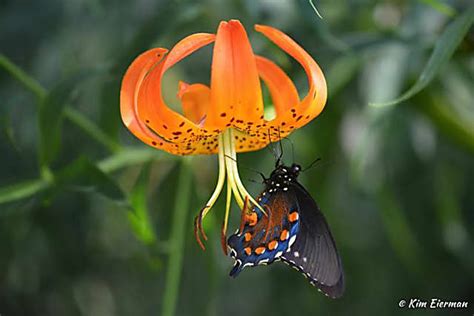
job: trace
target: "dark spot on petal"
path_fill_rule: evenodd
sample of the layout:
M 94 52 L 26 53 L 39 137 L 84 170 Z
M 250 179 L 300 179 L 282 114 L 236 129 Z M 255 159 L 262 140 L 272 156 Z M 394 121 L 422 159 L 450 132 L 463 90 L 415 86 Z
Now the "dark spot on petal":
M 226 113 L 224 112 L 219 115 L 222 117 L 226 117 Z
M 180 135 L 183 133 L 179 131 L 175 131 L 177 132 L 174 132 L 171 134 L 176 135 Z
M 154 141 L 152 141 L 152 145 L 155 146 L 158 144 Z
M 301 115 L 295 120 L 298 121 L 304 116 Z
M 192 131 L 192 128 L 191 128 L 186 131 L 188 133 Z M 193 135 L 194 135 L 194 133 L 190 134 Z
M 148 120 L 145 121 L 146 123 L 150 123 L 150 121 Z
M 185 123 L 186 122 L 181 122 L 179 125 L 179 127 L 182 127 Z
M 163 124 L 163 128 L 165 129 L 169 129 L 168 128 L 167 126 Z
M 281 125 L 284 126 L 286 125 L 286 122 L 282 122 Z

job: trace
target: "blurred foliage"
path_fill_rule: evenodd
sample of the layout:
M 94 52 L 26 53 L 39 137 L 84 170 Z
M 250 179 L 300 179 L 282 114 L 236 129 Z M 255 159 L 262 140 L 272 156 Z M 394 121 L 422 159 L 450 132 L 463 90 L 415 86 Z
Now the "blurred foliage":
M 0 1 L 0 23 L 0 168 L 0 315 L 266 315 L 399 315 L 398 301 L 403 298 L 467 300 L 472 315 L 474 302 L 474 162 L 474 34 L 472 26 L 474 7 L 467 0 L 313 1 L 323 19 L 319 19 L 308 0 L 158 1 L 43 0 L 39 1 Z M 273 25 L 290 35 L 313 55 L 327 75 L 329 94 L 327 107 L 319 118 L 290 137 L 295 151 L 284 141 L 284 161 L 306 165 L 319 156 L 324 161 L 301 176 L 301 180 L 322 207 L 338 244 L 346 270 L 347 290 L 343 299 L 333 301 L 323 296 L 295 272 L 280 263 L 248 270 L 234 280 L 227 277 L 232 262 L 220 252 L 219 234 L 225 201 L 220 201 L 203 225 L 210 236 L 205 253 L 195 243 L 192 231 L 192 218 L 204 204 L 216 181 L 217 163 L 215 157 L 180 158 L 145 147 L 123 127 L 119 114 L 119 92 L 121 79 L 128 65 L 141 52 L 154 46 L 170 47 L 188 33 L 214 32 L 220 20 L 239 18 L 247 28 L 255 50 L 280 64 L 303 92 L 306 88 L 305 74 L 296 62 L 251 30 L 253 23 Z M 179 78 L 191 82 L 209 82 L 210 49 L 203 49 L 178 65 L 166 77 L 164 90 L 173 101 Z M 250 168 L 269 173 L 275 161 L 268 150 L 238 155 L 244 179 L 256 178 Z M 446 315 L 446 310 L 406 310 L 405 315 Z M 240 211 L 234 204 L 230 227 L 238 226 Z M 247 181 L 248 188 L 257 195 L 263 186 Z

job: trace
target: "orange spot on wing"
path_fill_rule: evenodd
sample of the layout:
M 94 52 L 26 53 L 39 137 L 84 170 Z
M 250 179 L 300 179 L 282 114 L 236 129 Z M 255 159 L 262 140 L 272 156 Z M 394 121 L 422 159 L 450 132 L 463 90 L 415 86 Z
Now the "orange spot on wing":
M 289 235 L 289 231 L 287 230 L 283 230 L 280 235 L 280 240 L 283 241 L 287 239 L 288 239 Z
M 251 240 L 252 236 L 252 234 L 250 233 L 245 233 L 244 238 L 246 242 L 249 242 Z
M 247 214 L 245 215 L 245 219 L 249 226 L 255 226 L 257 224 L 258 218 L 256 213 L 254 212 L 250 213 L 252 214 Z
M 249 256 L 250 254 L 251 256 L 251 252 L 252 252 L 250 247 L 245 247 L 247 248 L 244 248 L 245 253 Z
M 288 219 L 290 222 L 294 222 L 298 220 L 299 216 L 298 212 L 294 211 L 296 212 L 291 213 L 288 215 Z
M 277 248 L 278 244 L 279 243 L 275 240 L 274 240 L 272 241 L 268 244 L 268 246 L 269 250 L 273 250 Z
M 259 247 L 255 249 L 255 253 L 258 255 L 262 254 L 263 252 L 264 254 L 265 248 L 266 247 Z

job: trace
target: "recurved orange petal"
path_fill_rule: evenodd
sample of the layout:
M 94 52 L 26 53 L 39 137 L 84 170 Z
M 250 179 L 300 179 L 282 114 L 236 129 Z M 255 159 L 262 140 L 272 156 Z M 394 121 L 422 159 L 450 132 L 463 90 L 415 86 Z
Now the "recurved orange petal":
M 220 129 L 231 125 L 240 129 L 245 129 L 248 125 L 255 124 L 263 118 L 263 107 L 260 83 L 254 55 L 247 37 L 246 31 L 239 21 L 235 20 L 227 22 L 221 22 L 217 32 L 213 55 L 211 74 L 211 105 L 204 126 L 211 129 L 217 128 Z
M 137 57 L 127 70 L 122 82 L 120 97 L 120 109 L 122 119 L 125 125 L 134 135 L 145 143 L 151 146 L 163 149 L 167 151 L 172 151 L 173 147 L 163 139 L 150 131 L 140 119 L 138 115 L 137 102 L 137 98 L 138 88 L 141 84 L 148 71 L 153 65 L 162 60 L 167 52 L 167 49 L 161 48 L 154 48 L 156 49 L 151 49 Z
M 186 130 L 190 129 L 196 129 L 197 126 L 180 114 L 173 111 L 166 105 L 163 99 L 161 88 L 163 76 L 168 69 L 178 62 L 198 49 L 210 43 L 214 40 L 214 34 L 209 34 L 200 33 L 188 36 L 176 44 L 171 50 L 163 61 L 152 68 L 144 79 L 138 97 L 139 107 L 139 114 L 142 120 L 149 121 L 148 125 L 156 133 L 172 142 L 179 143 Z
M 292 81 L 281 68 L 270 60 L 261 56 L 256 56 L 256 63 L 259 74 L 267 86 L 271 95 L 276 114 L 277 116 L 281 115 L 292 107 L 297 106 L 300 102 L 297 90 Z
M 164 59 L 150 68 L 138 89 L 137 101 L 138 114 L 141 120 L 146 122 L 147 127 L 160 137 L 172 145 L 174 151 L 168 151 L 174 154 L 179 154 L 183 155 L 201 153 L 215 153 L 217 150 L 217 131 L 211 131 L 202 129 L 191 120 L 184 116 L 171 110 L 165 103 L 162 96 L 161 87 L 162 79 L 167 69 L 196 50 L 214 41 L 215 35 L 201 33 L 189 36 L 177 43 Z
M 282 121 L 289 127 L 289 132 L 298 127 L 305 125 L 315 117 L 321 113 L 325 105 L 327 97 L 327 88 L 324 76 L 319 66 L 309 54 L 291 38 L 282 32 L 272 27 L 260 25 L 256 25 L 255 29 L 263 34 L 278 46 L 298 61 L 304 69 L 308 77 L 308 93 L 299 105 L 286 111 L 270 122 L 270 126 L 277 126 L 281 127 Z M 282 128 L 285 133 L 287 128 Z

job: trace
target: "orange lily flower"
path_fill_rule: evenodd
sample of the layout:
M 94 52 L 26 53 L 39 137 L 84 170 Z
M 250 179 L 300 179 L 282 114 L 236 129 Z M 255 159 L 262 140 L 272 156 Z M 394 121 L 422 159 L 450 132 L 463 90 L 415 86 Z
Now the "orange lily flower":
M 307 95 L 301 100 L 293 83 L 283 70 L 267 58 L 254 54 L 244 28 L 238 20 L 221 21 L 216 34 L 198 33 L 188 36 L 176 44 L 169 52 L 164 48 L 154 48 L 143 53 L 132 62 L 123 79 L 120 98 L 121 116 L 126 127 L 137 137 L 150 146 L 178 155 L 211 154 L 217 153 L 219 157 L 219 175 L 216 188 L 210 199 L 195 221 L 197 241 L 204 248 L 198 232 L 207 240 L 200 223 L 214 204 L 222 190 L 227 176 L 227 189 L 226 212 L 222 230 L 223 246 L 226 252 L 225 237 L 232 194 L 242 209 L 247 200 L 257 207 L 261 208 L 244 187 L 238 173 L 236 153 L 258 150 L 288 135 L 293 131 L 309 122 L 321 113 L 326 102 L 327 90 L 324 76 L 318 65 L 308 53 L 289 37 L 277 29 L 268 26 L 256 25 L 254 29 L 264 35 L 301 64 L 307 74 L 309 87 Z M 162 79 L 166 71 L 181 60 L 204 46 L 214 42 L 210 87 L 200 83 L 190 84 L 179 82 L 178 96 L 181 101 L 183 115 L 170 109 L 163 100 L 161 88 Z M 275 118 L 265 119 L 260 81 L 260 77 L 268 87 L 273 103 Z

